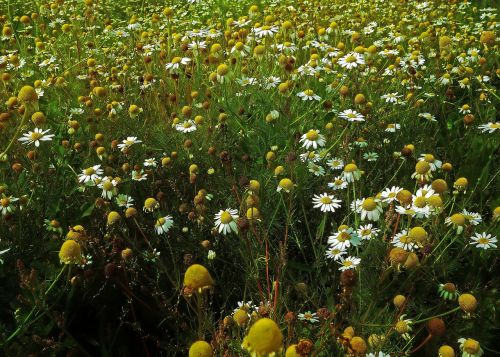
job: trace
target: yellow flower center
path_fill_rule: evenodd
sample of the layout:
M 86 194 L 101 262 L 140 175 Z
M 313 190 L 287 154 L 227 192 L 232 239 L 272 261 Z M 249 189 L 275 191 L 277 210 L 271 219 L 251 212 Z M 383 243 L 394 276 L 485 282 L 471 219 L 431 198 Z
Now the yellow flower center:
M 362 208 L 367 211 L 372 211 L 376 209 L 377 205 L 374 199 L 372 198 L 369 198 L 365 199 L 362 205 Z
M 313 130 L 309 130 L 306 135 L 306 138 L 310 141 L 316 141 L 318 139 L 319 135 L 317 131 Z
M 233 221 L 233 218 L 229 212 L 225 211 L 221 214 L 220 219 L 222 224 L 227 224 Z
M 184 122 L 183 125 L 183 127 L 187 129 L 188 128 L 192 127 L 192 123 L 190 122 Z
M 42 134 L 38 132 L 33 132 L 30 134 L 30 138 L 32 141 L 36 141 L 39 140 L 42 136 L 43 138 L 43 134 Z
M 0 204 L 4 207 L 8 207 L 10 203 L 10 202 L 9 198 L 3 198 L 0 200 Z
M 353 265 L 352 261 L 345 260 L 342 264 L 344 266 L 348 267 Z
M 345 60 L 345 62 L 350 63 L 356 62 L 356 57 L 353 55 L 348 56 Z
M 341 231 L 337 238 L 338 241 L 343 242 L 347 240 L 350 240 L 351 236 L 348 232 L 344 231 L 342 233 Z
M 418 174 L 425 174 L 430 170 L 430 166 L 428 162 L 424 161 L 420 161 L 416 164 L 416 168 L 415 169 Z
M 176 64 L 181 62 L 182 58 L 180 57 L 174 57 L 171 62 L 172 64 Z
M 426 154 L 424 158 L 425 160 L 426 161 L 430 163 L 434 162 L 435 160 L 434 156 L 431 154 Z
M 481 238 L 479 238 L 478 241 L 480 244 L 487 244 L 489 243 L 489 239 L 484 237 Z
M 113 186 L 112 182 L 108 181 L 107 181 L 103 183 L 103 190 L 108 191 L 112 190 L 114 186 Z
M 304 90 L 304 92 L 303 92 L 306 96 L 310 96 L 314 95 L 314 91 L 310 89 L 306 89 L 308 90 Z
M 416 198 L 414 203 L 416 207 L 421 208 L 425 207 L 427 203 L 425 197 L 420 196 Z
M 322 197 L 320 200 L 321 203 L 326 204 L 330 204 L 332 203 L 332 199 L 330 197 L 326 196 L 327 197 Z
M 500 129 L 500 123 L 493 123 L 489 125 L 490 128 L 495 129 Z
M 450 221 L 454 224 L 458 226 L 463 226 L 465 223 L 465 217 L 463 214 L 457 213 L 450 217 Z
M 85 168 L 84 173 L 85 175 L 90 176 L 95 173 L 95 172 L 94 168 L 91 167 L 86 169 Z
M 344 172 L 353 172 L 357 170 L 357 166 L 356 165 L 351 163 L 352 164 L 347 164 L 344 169 Z

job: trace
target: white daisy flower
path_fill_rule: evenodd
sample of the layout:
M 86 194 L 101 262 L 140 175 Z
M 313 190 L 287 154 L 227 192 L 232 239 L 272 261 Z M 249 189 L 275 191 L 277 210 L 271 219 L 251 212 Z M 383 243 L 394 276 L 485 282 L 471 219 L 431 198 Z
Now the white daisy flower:
M 492 133 L 500 129 L 500 122 L 494 122 L 496 123 L 490 122 L 486 123 L 488 124 L 483 124 L 478 126 L 478 130 L 479 129 L 484 133 Z
M 85 183 L 90 182 L 88 181 L 94 182 L 100 178 L 103 172 L 103 170 L 99 167 L 102 165 L 98 164 L 88 168 L 87 169 L 83 169 L 81 174 L 77 177 L 80 183 Z
M 343 228 L 329 236 L 327 243 L 331 245 L 332 248 L 337 248 L 343 250 L 347 249 L 351 246 L 358 246 L 361 242 L 360 238 L 352 228 L 348 227 L 347 228 Z
M 155 223 L 155 230 L 158 235 L 160 235 L 168 232 L 173 225 L 173 221 L 171 215 L 166 215 L 168 216 L 160 217 Z
M 347 109 L 339 113 L 339 117 L 349 121 L 350 122 L 360 122 L 365 121 L 365 119 L 363 115 L 354 110 L 350 109 Z
M 53 134 L 47 134 L 50 130 L 51 129 L 43 130 L 39 128 L 35 128 L 34 131 L 29 131 L 28 133 L 24 133 L 22 137 L 17 140 L 19 141 L 26 145 L 33 144 L 34 142 L 35 146 L 35 147 L 39 147 L 40 143 L 40 141 L 51 141 L 52 139 L 55 135 Z
M 0 200 L 0 210 L 3 216 L 14 211 L 15 207 L 12 202 L 15 202 L 19 199 L 12 196 L 6 197 L 8 196 L 2 195 L 2 197 Z
M 350 69 L 355 68 L 366 63 L 362 55 L 358 53 L 354 52 L 351 52 L 339 59 L 338 64 L 342 67 L 348 69 Z
M 303 134 L 300 140 L 301 143 L 304 148 L 309 149 L 311 146 L 313 149 L 317 149 L 319 147 L 323 147 L 325 144 L 325 139 L 323 135 L 317 130 L 312 129 L 307 132 L 308 133 Z
M 417 250 L 418 246 L 414 239 L 408 236 L 408 234 L 407 230 L 402 230 L 402 231 L 394 236 L 391 242 L 393 246 L 401 248 L 407 251 L 412 251 Z
M 232 231 L 236 234 L 238 233 L 237 224 L 236 220 L 238 219 L 238 211 L 235 209 L 231 209 L 229 208 L 225 210 L 220 210 L 215 216 L 215 227 L 219 233 L 226 235 Z
M 369 219 L 367 220 L 377 221 L 380 217 L 380 216 L 383 211 L 382 207 L 380 203 L 380 200 L 372 197 L 370 197 L 357 200 L 352 202 L 351 206 L 354 212 L 361 214 L 361 220 Z
M 303 101 L 312 100 L 320 101 L 321 99 L 321 97 L 315 94 L 313 90 L 311 89 L 307 89 L 303 91 L 296 94 L 298 95 L 296 96 L 300 97 Z
M 497 248 L 497 245 L 494 243 L 497 243 L 497 239 L 496 237 L 486 233 L 487 232 L 482 232 L 484 233 L 475 233 L 475 234 L 471 239 L 470 245 L 476 245 L 477 248 L 481 248 L 485 250 L 489 249 L 490 248 Z
M 313 207 L 315 208 L 319 208 L 323 212 L 335 212 L 336 209 L 341 207 L 340 206 L 341 200 L 336 199 L 334 195 L 330 195 L 326 193 L 325 193 L 318 195 L 314 195 L 313 200 Z
M 183 133 L 189 133 L 197 130 L 197 126 L 193 120 L 186 120 L 181 123 L 176 124 L 175 127 L 176 130 Z
M 117 146 L 122 152 L 124 151 L 133 145 L 133 144 L 142 143 L 142 141 L 137 139 L 137 137 L 128 137 L 122 141 L 122 143 L 117 145 Z
M 372 224 L 365 224 L 367 225 L 363 225 L 358 228 L 357 233 L 362 240 L 369 240 L 377 237 L 380 231 L 378 228 L 374 228 Z
M 117 189 L 116 189 L 118 182 L 110 177 L 105 177 L 97 186 L 103 190 L 101 196 L 103 198 L 110 200 L 117 194 Z
M 382 202 L 387 203 L 391 203 L 397 200 L 397 194 L 404 189 L 396 186 L 392 186 L 391 188 L 387 188 L 383 191 L 382 192 L 380 197 L 381 197 Z
M 344 166 L 344 162 L 342 159 L 335 157 L 336 158 L 331 158 L 331 159 L 327 161 L 327 166 L 331 168 L 329 169 L 335 170 L 339 170 L 343 168 Z
M 343 256 L 347 254 L 347 252 L 345 249 L 341 249 L 337 247 L 330 246 L 325 253 L 325 256 L 330 259 L 332 259 L 336 261 L 340 259 Z
M 312 313 L 309 311 L 304 312 L 306 313 L 300 313 L 297 315 L 298 319 L 302 321 L 306 321 L 310 323 L 315 323 L 319 321 L 319 320 L 316 313 Z
M 482 218 L 480 214 L 475 212 L 470 212 L 465 209 L 463 209 L 462 213 L 467 220 L 473 225 L 477 225 L 482 222 Z
M 339 268 L 340 271 L 346 271 L 344 270 L 354 269 L 360 264 L 361 260 L 361 259 L 357 257 L 350 256 L 344 259 L 342 256 L 339 260 L 339 263 L 342 265 Z
M 395 93 L 389 93 L 381 96 L 381 98 L 385 100 L 386 103 L 397 103 L 399 98 L 403 97 L 401 96 L 403 95 L 399 95 L 396 91 Z
M 342 176 L 338 176 L 332 181 L 328 183 L 328 187 L 332 189 L 333 190 L 341 190 L 347 188 L 348 184 L 348 183 Z

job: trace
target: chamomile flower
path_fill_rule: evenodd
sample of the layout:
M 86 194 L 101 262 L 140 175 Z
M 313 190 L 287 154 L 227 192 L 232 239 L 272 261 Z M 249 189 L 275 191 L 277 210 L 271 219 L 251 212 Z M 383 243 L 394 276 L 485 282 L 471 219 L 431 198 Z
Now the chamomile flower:
M 325 139 L 323 135 L 317 130 L 312 129 L 307 132 L 308 133 L 303 134 L 300 140 L 301 143 L 304 148 L 308 149 L 311 147 L 316 150 L 319 147 L 323 147 L 325 144 Z
M 160 217 L 155 223 L 155 230 L 158 235 L 160 235 L 168 232 L 173 225 L 173 221 L 171 215 L 166 215 L 168 216 Z
M 387 188 L 383 190 L 380 196 L 383 203 L 391 203 L 397 200 L 397 194 L 404 189 L 396 186 L 392 186 L 391 188 Z
M 350 52 L 344 56 L 339 59 L 338 64 L 342 67 L 348 69 L 352 69 L 364 64 L 365 64 L 365 61 L 362 55 L 358 53 L 354 52 Z
M 494 122 L 496 123 L 490 122 L 486 123 L 488 124 L 483 124 L 478 126 L 478 130 L 479 129 L 484 133 L 492 133 L 500 129 L 500 122 Z
M 315 163 L 320 161 L 321 159 L 321 157 L 317 152 L 313 151 L 308 151 L 299 155 L 300 159 L 303 162 L 311 162 Z
M 188 133 L 193 132 L 197 130 L 197 127 L 194 121 L 192 120 L 186 120 L 181 123 L 176 124 L 175 127 L 176 130 L 183 133 Z
M 134 203 L 134 199 L 130 196 L 123 194 L 119 194 L 115 199 L 116 202 L 119 207 L 126 208 L 132 207 Z
M 371 197 L 361 199 L 357 202 L 353 202 L 354 206 L 354 211 L 361 214 L 361 220 L 369 219 L 367 220 L 377 221 L 380 217 L 380 216 L 383 211 L 381 204 L 379 199 Z
M 394 133 L 395 132 L 401 128 L 401 126 L 400 124 L 390 123 L 388 124 L 387 125 L 385 131 L 388 132 Z
M 475 226 L 482 222 L 482 216 L 478 213 L 474 212 L 470 212 L 465 209 L 461 212 L 464 216 L 469 222 L 470 224 Z
M 359 180 L 362 174 L 360 170 L 358 168 L 356 164 L 352 163 L 345 165 L 342 174 L 344 179 L 349 183 L 351 183 Z
M 322 176 L 325 174 L 325 170 L 322 166 L 318 165 L 313 162 L 309 162 L 308 165 L 308 171 L 312 173 L 316 176 Z
M 432 177 L 432 171 L 431 166 L 427 161 L 423 160 L 422 161 L 418 161 L 415 167 L 415 172 L 410 176 L 420 182 L 428 182 Z
M 434 155 L 430 154 L 422 154 L 419 159 L 419 161 L 423 161 L 427 162 L 430 166 L 431 171 L 435 171 L 440 168 L 441 168 L 442 164 L 442 162 L 434 157 Z
M 396 92 L 394 93 L 389 93 L 381 96 L 381 98 L 385 100 L 386 103 L 397 103 L 400 97 L 401 99 L 402 95 L 401 95 Z
M 43 130 L 39 128 L 35 128 L 34 131 L 29 131 L 28 133 L 24 133 L 22 137 L 17 140 L 19 141 L 26 145 L 33 144 L 36 146 L 34 147 L 39 147 L 41 141 L 51 141 L 52 139 L 55 135 L 53 134 L 47 134 L 50 130 L 51 129 Z
M 238 218 L 238 210 L 227 208 L 229 209 L 224 210 L 220 210 L 215 216 L 215 227 L 218 231 L 224 235 L 228 235 L 227 234 L 232 232 L 236 234 L 238 233 L 237 223 L 236 221 Z
M 341 257 L 338 262 L 341 266 L 339 268 L 340 271 L 351 270 L 349 269 L 354 269 L 360 264 L 361 260 L 360 258 L 352 256 L 350 256 L 346 258 Z
M 98 187 L 102 189 L 102 192 L 101 197 L 110 200 L 117 194 L 117 188 L 118 182 L 112 178 L 110 177 L 106 177 L 102 179 L 98 185 Z
M 319 320 L 316 313 L 313 313 L 309 311 L 304 312 L 306 313 L 299 313 L 297 316 L 299 320 L 308 322 L 309 323 L 317 323 Z
M 482 232 L 484 233 L 475 233 L 475 234 L 471 239 L 470 245 L 474 245 L 478 248 L 482 248 L 482 249 L 486 250 L 490 248 L 497 248 L 497 245 L 494 243 L 497 243 L 497 239 L 496 237 L 486 233 L 487 232 Z
M 82 172 L 78 177 L 79 182 L 81 183 L 94 182 L 100 178 L 103 172 L 104 171 L 100 168 L 101 166 L 102 165 L 98 164 L 82 170 Z
M 406 314 L 404 314 L 400 316 L 399 320 L 394 327 L 396 332 L 399 334 L 407 341 L 411 339 L 410 332 L 412 331 L 412 327 L 413 321 L 410 319 L 405 319 L 406 315 Z
M 462 357 L 480 357 L 482 356 L 484 352 L 481 347 L 479 342 L 471 338 L 459 338 L 458 341 L 460 345 L 460 349 L 462 350 Z
M 380 231 L 378 228 L 374 228 L 372 224 L 367 224 L 359 227 L 357 231 L 358 236 L 363 240 L 369 240 L 377 237 Z
M 260 38 L 267 37 L 272 37 L 278 32 L 278 28 L 277 26 L 273 26 L 263 25 L 265 26 L 256 27 L 253 31 L 256 37 Z
M 189 64 L 191 61 L 191 59 L 186 57 L 175 57 L 170 61 L 172 62 L 167 63 L 165 67 L 170 73 L 177 73 L 180 71 L 180 67 L 181 65 L 185 66 Z
M 452 301 L 452 300 L 456 300 L 460 294 L 459 293 L 456 288 L 455 284 L 451 283 L 447 283 L 443 284 L 439 284 L 438 291 L 441 298 Z
M 333 248 L 337 248 L 343 250 L 349 248 L 352 244 L 352 246 L 356 246 L 360 245 L 361 240 L 357 234 L 352 228 L 344 226 L 336 232 L 329 236 L 327 241 Z
M 463 230 L 467 223 L 467 221 L 464 215 L 460 213 L 456 213 L 445 219 L 445 224 L 448 226 L 452 226 L 457 229 L 457 234 L 460 234 Z
M 8 197 L 2 194 L 2 198 L 0 200 L 0 210 L 3 216 L 4 215 L 14 212 L 15 206 L 12 204 L 18 200 L 19 199 L 12 196 L 8 196 Z
M 328 187 L 332 189 L 333 190 L 341 190 L 347 188 L 348 184 L 348 182 L 342 177 L 344 176 L 338 176 L 332 181 L 328 183 Z
M 343 256 L 347 254 L 347 252 L 345 249 L 341 249 L 333 246 L 330 246 L 325 253 L 325 256 L 330 259 L 332 259 L 336 261 L 340 259 Z
M 122 152 L 126 150 L 132 146 L 133 145 L 138 143 L 142 143 L 142 141 L 137 139 L 137 137 L 128 137 L 122 141 L 122 143 L 117 145 L 117 146 Z
M 297 92 L 297 96 L 301 98 L 304 101 L 308 101 L 313 100 L 320 101 L 321 99 L 321 97 L 315 94 L 313 90 L 311 89 L 307 89 L 303 91 L 298 93 Z
M 142 181 L 147 180 L 147 173 L 144 173 L 144 170 L 140 169 L 142 170 L 132 170 L 131 175 L 131 179 L 134 181 Z
M 392 240 L 391 239 L 391 244 L 396 247 L 401 248 L 407 251 L 413 251 L 417 249 L 418 245 L 413 238 L 409 236 L 407 231 L 403 229 L 400 233 L 396 234 Z
M 333 158 L 332 158 L 327 161 L 327 165 L 330 169 L 335 170 L 341 170 L 344 166 L 344 162 L 342 159 L 335 157 Z
M 347 109 L 339 113 L 339 117 L 346 120 L 350 122 L 361 122 L 365 121 L 365 119 L 363 115 L 354 110 L 350 109 Z
M 157 162 L 155 158 L 147 158 L 149 159 L 145 159 L 143 165 L 146 167 L 153 167 L 151 168 L 157 167 Z
M 318 195 L 314 195 L 313 200 L 313 207 L 315 208 L 319 208 L 323 212 L 335 212 L 335 210 L 341 206 L 340 204 L 341 200 L 336 199 L 334 195 L 330 195 L 326 193 L 325 193 Z

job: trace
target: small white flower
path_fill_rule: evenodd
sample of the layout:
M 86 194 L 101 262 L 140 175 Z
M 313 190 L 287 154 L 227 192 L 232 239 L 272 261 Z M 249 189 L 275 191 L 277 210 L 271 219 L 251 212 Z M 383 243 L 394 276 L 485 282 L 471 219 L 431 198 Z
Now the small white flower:
M 137 137 L 128 137 L 122 141 L 122 143 L 117 145 L 118 147 L 122 152 L 131 147 L 133 144 L 142 143 L 142 141 L 137 139 Z
M 349 69 L 355 68 L 361 65 L 365 64 L 364 57 L 360 54 L 355 52 L 351 52 L 339 59 L 338 63 L 341 67 Z
M 317 130 L 312 129 L 307 132 L 308 133 L 303 134 L 300 140 L 301 143 L 303 143 L 302 146 L 307 149 L 311 148 L 316 149 L 319 147 L 323 147 L 325 144 L 325 139 L 323 135 Z
M 347 109 L 339 113 L 339 117 L 349 121 L 350 122 L 360 122 L 365 121 L 365 119 L 363 115 L 351 109 Z
M 231 232 L 237 234 L 238 230 L 236 221 L 238 218 L 238 211 L 235 209 L 231 209 L 229 208 L 225 210 L 220 210 L 215 216 L 215 227 L 219 233 L 226 235 Z
M 97 179 L 100 179 L 100 175 L 102 175 L 103 171 L 100 167 L 101 165 L 98 164 L 93 166 L 86 169 L 83 169 L 82 172 L 78 177 L 79 182 L 81 183 L 94 182 L 94 184 Z
M 340 271 L 346 271 L 344 270 L 354 269 L 360 264 L 361 260 L 361 259 L 357 257 L 350 256 L 344 259 L 342 256 L 339 260 L 339 263 L 342 265 L 339 268 Z
M 319 208 L 323 212 L 335 212 L 336 209 L 341 207 L 340 206 L 341 200 L 336 199 L 335 196 L 327 194 L 328 193 L 324 193 L 319 195 L 314 195 L 313 200 L 313 207 L 315 208 Z
M 497 243 L 497 239 L 496 237 L 486 233 L 487 232 L 482 232 L 484 233 L 475 233 L 475 235 L 470 239 L 473 240 L 469 243 L 472 245 L 476 245 L 477 248 L 481 248 L 485 250 L 489 249 L 490 248 L 497 248 L 497 245 L 494 243 Z
M 164 233 L 167 233 L 173 225 L 173 221 L 171 215 L 166 215 L 168 216 L 160 217 L 155 223 L 155 229 L 157 234 L 160 235 Z
M 35 128 L 34 131 L 29 131 L 28 133 L 24 133 L 22 137 L 17 140 L 19 141 L 26 145 L 34 143 L 35 147 L 39 147 L 40 143 L 40 141 L 51 141 L 52 139 L 55 135 L 53 134 L 47 134 L 50 130 L 51 129 L 43 130 L 39 128 Z

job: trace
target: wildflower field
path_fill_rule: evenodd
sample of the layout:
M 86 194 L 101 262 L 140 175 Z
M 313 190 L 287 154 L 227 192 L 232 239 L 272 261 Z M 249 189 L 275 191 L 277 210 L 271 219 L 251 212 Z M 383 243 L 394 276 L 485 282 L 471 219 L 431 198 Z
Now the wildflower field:
M 498 1 L 426 0 L 372 0 L 343 1 L 241 0 L 0 0 L 0 356 L 301 356 L 409 356 L 472 357 L 500 355 L 500 265 L 497 242 L 500 231 L 500 73 Z

